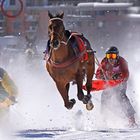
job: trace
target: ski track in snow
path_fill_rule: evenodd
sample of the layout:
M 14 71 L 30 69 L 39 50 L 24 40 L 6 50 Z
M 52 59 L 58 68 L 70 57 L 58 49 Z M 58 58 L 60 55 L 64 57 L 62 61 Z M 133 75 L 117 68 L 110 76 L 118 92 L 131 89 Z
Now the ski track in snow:
M 106 140 L 110 139 L 123 140 L 127 139 L 128 140 L 139 140 L 140 133 L 140 129 L 107 129 L 101 130 L 83 131 L 76 131 L 68 130 L 70 131 L 63 129 L 56 129 L 48 130 L 46 129 L 40 130 L 34 129 L 36 130 L 28 130 L 22 131 L 17 134 L 17 136 L 22 137 L 17 139 L 17 140 L 28 139 L 39 139 L 53 140 L 51 139 L 58 140 Z

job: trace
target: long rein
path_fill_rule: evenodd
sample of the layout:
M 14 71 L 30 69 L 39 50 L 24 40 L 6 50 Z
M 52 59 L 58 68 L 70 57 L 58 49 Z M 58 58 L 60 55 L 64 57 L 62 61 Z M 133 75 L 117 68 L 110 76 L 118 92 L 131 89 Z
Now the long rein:
M 49 64 L 53 65 L 53 67 L 58 68 L 64 68 L 69 66 L 81 59 L 81 58 L 84 54 L 86 51 L 86 49 L 85 49 L 77 55 L 78 56 L 73 57 L 65 62 L 59 63 L 57 63 L 51 59 L 52 52 L 53 48 L 51 48 L 50 53 L 50 55 L 48 61 Z M 60 41 L 60 44 L 65 44 L 63 45 L 67 46 L 69 41 L 72 36 L 72 34 L 71 34 L 67 41 L 62 41 L 64 40 Z

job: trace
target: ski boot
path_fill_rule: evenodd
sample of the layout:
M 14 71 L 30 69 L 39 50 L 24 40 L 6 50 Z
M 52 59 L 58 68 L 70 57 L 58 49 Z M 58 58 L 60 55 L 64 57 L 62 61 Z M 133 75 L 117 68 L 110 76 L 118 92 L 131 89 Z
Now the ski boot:
M 135 118 L 136 117 L 132 116 L 130 117 L 129 118 L 129 127 L 132 128 L 138 128 L 138 126 L 135 120 Z

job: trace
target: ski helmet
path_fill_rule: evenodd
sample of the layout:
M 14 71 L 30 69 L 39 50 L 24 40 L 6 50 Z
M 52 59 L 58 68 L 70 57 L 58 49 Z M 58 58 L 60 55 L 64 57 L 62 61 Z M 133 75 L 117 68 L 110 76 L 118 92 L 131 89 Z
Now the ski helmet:
M 106 54 L 115 53 L 115 54 L 119 54 L 119 51 L 117 47 L 113 46 L 111 46 L 111 47 L 107 49 Z

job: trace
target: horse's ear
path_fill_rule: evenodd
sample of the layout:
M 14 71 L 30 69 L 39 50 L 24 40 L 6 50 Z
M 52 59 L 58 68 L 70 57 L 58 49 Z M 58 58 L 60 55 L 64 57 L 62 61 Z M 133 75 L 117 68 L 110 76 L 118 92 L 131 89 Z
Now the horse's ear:
M 62 20 L 64 16 L 64 12 L 61 12 L 59 15 L 59 16 Z
M 49 15 L 50 19 L 54 17 L 53 16 L 50 12 L 49 10 L 48 12 L 48 17 Z

